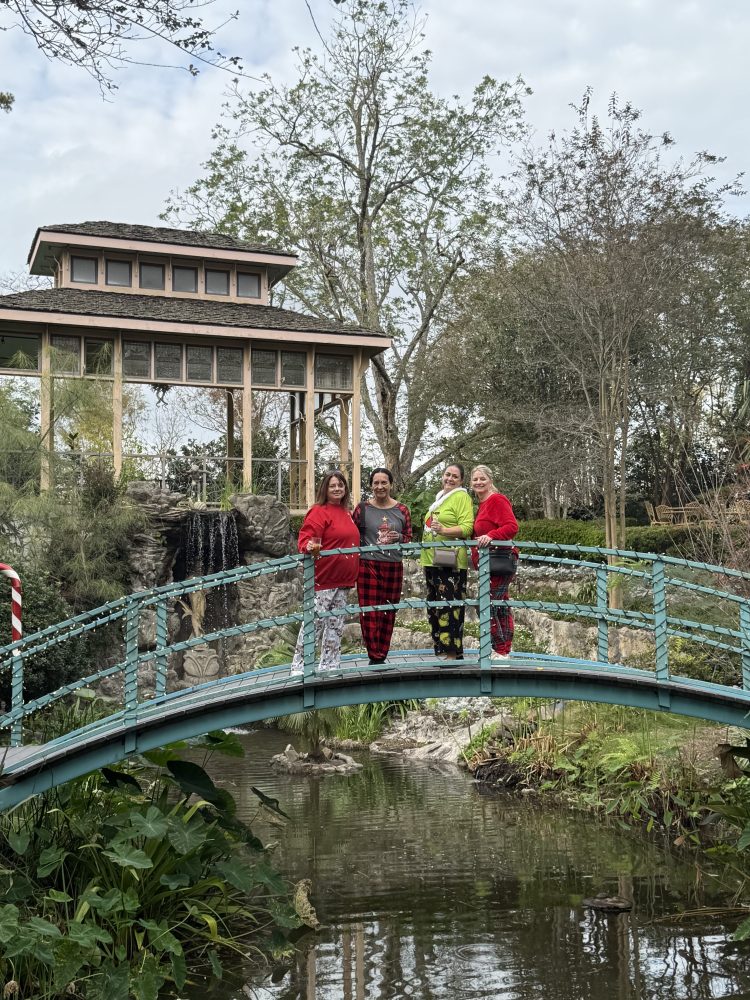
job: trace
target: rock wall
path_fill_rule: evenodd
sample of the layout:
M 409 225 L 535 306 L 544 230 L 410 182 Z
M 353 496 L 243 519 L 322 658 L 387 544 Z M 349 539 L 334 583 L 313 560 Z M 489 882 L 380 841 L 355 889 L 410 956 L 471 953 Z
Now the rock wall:
M 147 516 L 147 527 L 135 539 L 127 555 L 131 588 L 135 592 L 175 582 L 174 571 L 184 539 L 184 526 L 197 510 L 182 494 L 161 490 L 156 483 L 131 482 L 125 493 L 131 502 L 141 507 Z M 295 552 L 288 509 L 273 496 L 239 495 L 231 496 L 231 514 L 236 522 L 240 565 L 248 565 Z M 301 603 L 301 574 L 285 571 L 239 582 L 228 589 L 226 597 L 228 616 L 231 623 L 246 624 L 265 617 L 283 614 Z M 281 640 L 290 637 L 284 628 L 272 628 L 230 638 L 215 647 L 223 674 L 242 672 L 255 666 L 262 653 Z M 188 638 L 190 631 L 184 613 L 175 600 L 170 607 L 168 625 L 170 642 Z M 144 652 L 155 647 L 155 612 L 143 612 L 139 632 L 139 651 Z M 170 657 L 168 683 L 169 690 L 189 685 L 184 675 L 184 656 L 179 652 Z M 153 685 L 153 668 L 149 665 L 141 673 L 145 689 Z

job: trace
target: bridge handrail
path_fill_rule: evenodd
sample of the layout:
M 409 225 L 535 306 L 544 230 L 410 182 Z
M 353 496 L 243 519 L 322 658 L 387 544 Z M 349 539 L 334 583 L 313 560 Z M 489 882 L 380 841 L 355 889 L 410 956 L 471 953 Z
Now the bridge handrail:
M 290 554 L 138 592 L 75 616 L 0 648 L 0 667 L 12 667 L 15 693 L 10 711 L 0 718 L 0 728 L 11 726 L 12 742 L 17 745 L 23 718 L 65 696 L 106 677 L 124 673 L 126 714 L 138 705 L 138 667 L 153 660 L 156 664 L 157 696 L 166 690 L 167 656 L 221 639 L 269 628 L 302 623 L 306 678 L 312 673 L 314 653 L 314 560 L 308 555 Z M 451 606 L 477 608 L 480 624 L 480 666 L 489 668 L 491 654 L 490 619 L 493 606 L 507 605 L 597 621 L 597 661 L 608 662 L 608 625 L 624 625 L 654 632 L 657 679 L 669 679 L 667 638 L 681 636 L 741 656 L 743 686 L 750 690 L 750 601 L 745 597 L 665 574 L 667 565 L 750 582 L 750 573 L 686 559 L 621 549 L 553 543 L 512 541 L 492 543 L 495 548 L 518 547 L 524 561 L 570 565 L 593 570 L 596 575 L 596 600 L 594 604 L 493 599 L 490 590 L 488 547 L 479 548 L 478 597 L 452 602 L 408 598 L 367 607 L 363 610 L 404 610 Z M 167 635 L 168 602 L 191 592 L 210 590 L 268 574 L 299 571 L 302 567 L 304 597 L 302 610 L 219 629 L 170 644 Z M 19 679 L 25 659 L 94 630 L 124 620 L 125 660 L 67 685 L 25 704 Z M 674 586 L 739 604 L 740 630 L 671 616 L 667 613 L 666 586 Z M 611 573 L 649 580 L 653 596 L 653 613 L 608 607 L 607 579 Z M 138 648 L 139 614 L 153 607 L 156 613 L 156 643 L 143 653 Z M 408 556 L 417 555 L 426 548 L 445 547 L 445 539 L 387 546 Z M 372 545 L 325 550 L 321 555 L 382 553 L 384 546 Z M 362 610 L 358 604 L 318 614 L 320 618 L 356 615 Z M 450 540 L 450 546 L 467 549 L 477 547 L 476 541 Z M 592 555 L 608 562 L 571 558 L 570 553 Z M 651 566 L 649 570 L 612 561 L 622 559 Z M 721 638 L 739 640 L 738 647 L 722 642 Z
M 114 600 L 27 635 L 20 640 L 0 647 L 0 669 L 9 665 L 5 658 L 19 648 L 28 656 L 47 649 L 52 645 L 75 638 L 95 628 L 122 619 L 133 605 L 143 608 L 157 604 L 163 597 L 180 597 L 195 591 L 225 586 L 258 576 L 284 571 L 297 571 L 305 556 L 296 553 L 222 571 L 199 578 L 190 578 L 137 592 Z M 514 540 L 507 542 L 493 542 L 492 547 L 503 548 L 516 547 L 534 554 L 537 550 L 575 552 L 632 559 L 640 562 L 657 560 L 662 563 L 743 580 L 750 584 L 750 573 L 715 565 L 670 556 L 626 550 L 543 542 Z M 558 563 L 596 570 L 603 568 L 609 573 L 649 579 L 649 572 L 631 567 L 543 555 L 529 554 L 529 561 Z M 748 599 L 728 591 L 721 591 L 675 577 L 668 577 L 664 583 L 742 604 Z M 400 550 L 405 555 L 418 554 L 423 548 L 445 547 L 445 542 L 398 543 L 387 547 Z M 360 546 L 327 550 L 320 555 L 383 552 L 383 546 Z M 469 549 L 477 546 L 474 540 L 452 540 L 450 545 Z M 55 640 L 49 644 L 44 642 L 48 637 Z

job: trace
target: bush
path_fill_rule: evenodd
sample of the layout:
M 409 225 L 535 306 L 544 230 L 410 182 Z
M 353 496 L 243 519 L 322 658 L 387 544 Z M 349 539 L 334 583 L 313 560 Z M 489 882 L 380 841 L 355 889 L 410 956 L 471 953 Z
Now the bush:
M 602 524 L 567 519 L 563 520 L 540 519 L 520 522 L 516 538 L 521 541 L 533 541 L 594 547 L 605 547 L 605 533 Z M 638 526 L 626 527 L 626 548 L 638 551 L 681 556 L 690 547 L 692 540 L 691 529 L 687 526 L 674 525 L 670 526 Z
M 83 677 L 92 671 L 91 662 L 92 654 L 90 641 L 86 636 L 70 640 L 27 659 L 24 663 L 24 700 L 37 698 L 75 679 Z M 28 635 L 71 617 L 75 613 L 49 578 L 30 575 L 21 567 L 16 567 L 22 582 L 23 590 L 23 632 Z M 0 646 L 11 643 L 9 588 L 6 601 L 0 614 Z M 10 707 L 10 670 L 0 675 L 0 698 Z

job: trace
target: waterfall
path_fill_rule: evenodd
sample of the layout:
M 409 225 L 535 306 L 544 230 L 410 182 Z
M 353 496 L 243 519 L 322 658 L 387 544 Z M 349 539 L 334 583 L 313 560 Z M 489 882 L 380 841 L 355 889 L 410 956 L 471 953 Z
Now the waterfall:
M 185 524 L 183 545 L 184 555 L 184 578 L 202 576 L 239 566 L 239 542 L 236 523 L 233 511 L 206 511 L 192 511 Z M 223 586 L 207 591 L 206 631 L 227 626 L 230 622 L 230 587 Z

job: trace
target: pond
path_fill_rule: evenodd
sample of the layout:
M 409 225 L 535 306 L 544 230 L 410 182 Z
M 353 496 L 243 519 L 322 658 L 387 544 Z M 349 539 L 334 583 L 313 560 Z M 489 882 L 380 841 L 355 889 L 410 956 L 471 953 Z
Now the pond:
M 242 760 L 213 760 L 212 772 L 236 795 L 243 818 L 252 819 L 258 807 L 251 785 L 278 799 L 292 823 L 278 829 L 253 819 L 253 829 L 266 840 L 278 841 L 274 862 L 289 879 L 311 878 L 312 898 L 324 928 L 301 938 L 294 960 L 263 979 L 232 988 L 225 983 L 211 997 L 266 1000 L 444 1000 L 692 1000 L 750 997 L 749 946 L 728 941 L 729 928 L 721 922 L 680 918 L 682 909 L 725 902 L 713 876 L 638 837 L 601 824 L 587 816 L 536 803 L 533 798 L 490 792 L 453 767 L 443 770 L 389 756 L 358 755 L 365 768 L 353 776 L 312 779 L 275 773 L 268 766 L 269 758 L 290 742 L 287 734 L 264 729 L 242 737 L 248 755 Z M 632 913 L 602 914 L 583 908 L 582 899 L 603 892 L 634 898 Z

